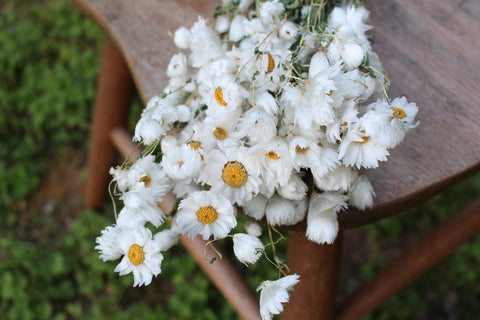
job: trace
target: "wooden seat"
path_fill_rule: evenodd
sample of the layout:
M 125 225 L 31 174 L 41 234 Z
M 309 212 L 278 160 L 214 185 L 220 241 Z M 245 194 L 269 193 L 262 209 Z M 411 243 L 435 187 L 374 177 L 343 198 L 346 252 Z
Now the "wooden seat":
M 376 194 L 374 207 L 364 212 L 349 210 L 338 214 L 342 230 L 365 225 L 396 214 L 422 201 L 480 169 L 480 2 L 472 0 L 459 3 L 445 0 L 393 0 L 367 3 L 375 36 L 374 47 L 391 79 L 390 96 L 404 96 L 420 105 L 418 117 L 421 124 L 409 134 L 401 145 L 392 151 L 389 160 L 378 168 L 367 172 L 374 186 Z M 89 170 L 90 177 L 87 193 L 87 206 L 98 207 L 104 200 L 109 179 L 108 170 L 113 164 L 113 147 L 110 139 L 111 131 L 125 121 L 132 89 L 131 75 L 144 102 L 161 91 L 166 83 L 165 69 L 169 59 L 177 50 L 167 32 L 182 26 L 191 26 L 200 13 L 210 18 L 217 3 L 213 1 L 184 0 L 180 1 L 128 0 L 113 3 L 107 0 L 69 0 L 100 25 L 107 34 L 93 125 Z M 355 319 L 370 311 L 380 303 L 437 262 L 478 231 L 480 224 L 479 202 L 475 202 L 456 217 L 432 232 L 383 273 L 355 293 L 342 304 L 337 316 L 342 319 Z M 310 242 L 304 236 L 304 225 L 300 224 L 291 229 L 288 262 L 291 269 L 302 275 L 302 281 L 295 289 L 282 317 L 286 319 L 330 319 L 334 317 L 335 290 L 341 243 L 341 234 L 333 246 L 320 246 Z M 251 302 L 241 306 L 234 306 L 241 316 L 247 319 L 258 319 L 258 306 L 252 297 Z M 419 254 L 427 257 L 422 261 L 413 264 L 412 257 Z M 114 136 L 119 141 L 124 141 L 123 132 L 116 130 Z M 406 272 L 401 275 L 396 274 L 397 268 L 406 268 Z M 433 240 L 438 245 L 433 249 L 427 245 Z M 257 309 L 242 313 L 242 308 Z M 450 236 L 439 237 L 439 231 Z M 235 297 L 226 298 L 234 304 Z M 369 299 L 365 292 L 373 293 Z M 391 284 L 385 282 L 386 278 L 391 279 Z

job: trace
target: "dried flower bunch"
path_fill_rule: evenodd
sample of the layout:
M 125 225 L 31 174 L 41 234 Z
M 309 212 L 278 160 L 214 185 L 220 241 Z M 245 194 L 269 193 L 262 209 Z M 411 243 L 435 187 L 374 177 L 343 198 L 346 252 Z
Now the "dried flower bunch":
M 148 285 L 161 271 L 162 253 L 177 243 L 179 235 L 199 236 L 212 241 L 231 236 L 236 257 L 247 266 L 265 255 L 265 244 L 259 239 L 263 228 L 253 220 L 245 224 L 246 233 L 231 234 L 239 213 L 264 222 L 269 230 L 280 233 L 275 227 L 295 224 L 306 219 L 306 237 L 320 244 L 334 242 L 338 231 L 337 213 L 349 206 L 364 209 L 372 205 L 374 193 L 371 183 L 357 170 L 376 168 L 403 139 L 406 133 L 416 125 L 417 106 L 404 97 L 392 99 L 387 95 L 388 80 L 369 40 L 368 12 L 361 4 L 336 1 L 272 1 L 224 0 L 215 15 L 215 23 L 201 18 L 189 29 L 183 26 L 174 33 L 174 42 L 180 51 L 171 58 L 167 71 L 169 83 L 164 93 L 149 100 L 136 127 L 134 140 L 146 145 L 144 154 L 134 163 L 111 169 L 116 192 L 124 204 L 113 226 L 107 227 L 96 241 L 103 260 L 122 259 L 115 270 L 121 275 L 133 273 L 135 285 Z M 281 312 L 292 288 L 299 280 L 298 275 L 287 275 L 281 259 L 270 259 L 284 276 L 275 281 L 264 281 L 259 287 L 262 319 L 268 319 Z M 170 190 L 180 199 L 177 215 L 164 213 L 157 205 Z M 160 231 L 155 234 L 144 225 L 148 222 Z M 163 226 L 170 215 L 171 227 Z

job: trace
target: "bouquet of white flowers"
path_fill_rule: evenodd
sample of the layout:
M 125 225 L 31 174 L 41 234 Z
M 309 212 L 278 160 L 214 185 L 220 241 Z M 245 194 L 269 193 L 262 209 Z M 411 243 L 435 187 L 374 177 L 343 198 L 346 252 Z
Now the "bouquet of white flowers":
M 265 244 L 258 238 L 262 233 L 261 224 L 250 221 L 245 226 L 246 233 L 231 234 L 239 213 L 263 222 L 270 231 L 277 226 L 293 225 L 306 219 L 306 237 L 320 244 L 334 242 L 338 231 L 337 213 L 349 206 L 364 209 L 372 205 L 374 193 L 371 183 L 357 170 L 377 167 L 403 139 L 407 131 L 416 126 L 417 106 L 404 97 L 392 99 L 387 95 L 388 80 L 369 40 L 368 11 L 360 4 L 337 1 L 293 0 L 274 1 L 225 0 L 216 12 L 214 25 L 201 17 L 190 29 L 183 27 L 174 32 L 174 42 L 180 51 L 171 58 L 167 71 L 169 83 L 163 93 L 149 100 L 136 127 L 134 140 L 146 145 L 143 155 L 134 163 L 111 169 L 116 192 L 124 204 L 113 226 L 107 227 L 96 241 L 103 260 L 122 259 L 115 270 L 121 275 L 133 273 L 135 285 L 147 285 L 161 272 L 162 252 L 177 243 L 179 235 L 199 236 L 212 241 L 231 236 L 235 256 L 246 265 L 254 263 L 265 254 Z M 285 276 L 275 281 L 264 281 L 259 287 L 261 316 L 266 320 L 281 312 L 292 288 L 299 280 L 297 275 L 285 275 L 283 263 L 273 262 Z M 166 214 L 157 205 L 170 190 L 180 199 L 177 213 Z M 145 226 L 148 221 L 160 231 L 155 234 Z M 163 226 L 169 214 L 170 227 Z

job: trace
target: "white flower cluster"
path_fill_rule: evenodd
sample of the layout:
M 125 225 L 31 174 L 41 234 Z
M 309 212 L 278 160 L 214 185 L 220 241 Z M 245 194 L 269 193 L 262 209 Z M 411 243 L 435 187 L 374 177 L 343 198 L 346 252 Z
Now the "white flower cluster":
M 389 155 L 388 149 L 393 148 L 402 141 L 407 131 L 416 126 L 417 106 L 403 98 L 390 99 L 386 94 L 387 80 L 384 76 L 378 56 L 373 52 L 367 36 L 369 11 L 360 6 L 335 7 L 321 24 L 318 6 L 303 6 L 290 13 L 279 0 L 262 2 L 255 12 L 249 10 L 249 1 L 241 1 L 234 11 L 228 10 L 218 16 L 214 29 L 202 17 L 189 29 L 182 27 L 175 32 L 174 41 L 180 52 L 171 58 L 167 71 L 169 83 L 163 94 L 149 101 L 136 127 L 134 140 L 162 151 L 141 158 L 128 169 L 120 168 L 110 170 L 125 205 L 119 214 L 116 226 L 106 228 L 97 240 L 102 260 L 123 259 L 115 270 L 121 274 L 133 272 L 135 285 L 149 284 L 152 278 L 160 273 L 161 253 L 177 242 L 179 234 L 217 239 L 232 236 L 235 256 L 246 265 L 255 263 L 263 253 L 264 245 L 259 238 L 262 232 L 259 225 L 251 223 L 245 226 L 247 233 L 229 234 L 237 224 L 236 211 L 273 226 L 293 225 L 307 218 L 307 238 L 318 243 L 333 243 L 338 231 L 337 213 L 349 205 L 362 209 L 372 205 L 374 193 L 372 186 L 365 176 L 358 173 L 361 168 L 374 168 Z M 262 318 L 267 319 L 283 310 L 282 304 L 288 300 L 288 292 L 299 279 L 296 275 L 262 283 L 258 290 L 262 290 L 260 302 Z M 144 223 L 149 222 L 158 228 L 164 221 L 166 216 L 156 205 L 170 189 L 181 199 L 171 229 L 152 235 Z M 223 5 L 233 7 L 228 0 Z

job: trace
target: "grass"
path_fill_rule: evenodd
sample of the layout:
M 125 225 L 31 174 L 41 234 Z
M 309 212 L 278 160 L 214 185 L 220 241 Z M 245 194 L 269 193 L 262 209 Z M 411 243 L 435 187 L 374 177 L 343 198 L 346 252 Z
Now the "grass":
M 93 249 L 95 238 L 104 227 L 112 223 L 113 215 L 109 205 L 100 213 L 85 211 L 76 218 L 67 203 L 58 200 L 36 208 L 33 199 L 42 197 L 40 185 L 42 178 L 50 169 L 69 161 L 64 150 L 86 150 L 103 34 L 96 25 L 63 0 L 23 1 L 6 0 L 0 6 L 0 137 L 0 269 L 0 312 L 5 319 L 234 319 L 233 311 L 187 254 L 180 248 L 167 254 L 160 279 L 147 288 L 131 288 L 132 277 L 119 277 L 113 273 L 115 263 L 102 263 Z M 478 267 L 480 260 L 480 238 L 476 236 L 430 272 L 381 306 L 367 319 L 472 319 L 478 316 L 480 296 L 480 274 Z M 361 229 L 360 233 L 369 245 L 364 261 L 354 266 L 354 270 L 345 276 L 343 295 L 354 288 L 349 283 L 358 283 L 374 274 L 394 256 L 388 253 L 411 243 L 431 226 L 445 219 L 447 215 L 480 193 L 480 179 L 475 176 L 407 213 Z M 273 277 L 264 264 L 250 268 L 248 281 L 253 287 L 263 279 Z M 85 151 L 76 152 L 72 155 L 83 157 Z M 136 101 L 137 115 L 140 103 Z

